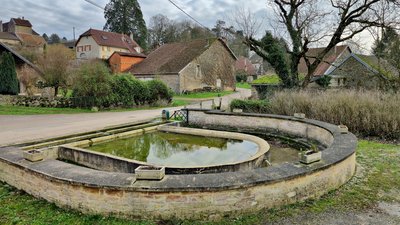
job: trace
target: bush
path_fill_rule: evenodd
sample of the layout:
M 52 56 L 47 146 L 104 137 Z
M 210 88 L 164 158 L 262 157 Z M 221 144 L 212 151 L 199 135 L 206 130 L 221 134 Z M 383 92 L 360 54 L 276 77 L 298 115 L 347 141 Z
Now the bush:
M 133 88 L 132 86 L 133 91 L 132 94 L 134 98 L 136 105 L 141 105 L 145 104 L 148 99 L 150 94 L 148 84 L 147 86 L 146 82 L 136 79 L 135 78 L 132 82 Z
M 364 136 L 374 136 L 391 139 L 400 139 L 400 115 L 399 111 L 400 99 L 400 94 L 385 93 L 377 91 L 336 90 L 338 91 L 320 91 L 316 92 L 304 91 L 286 91 L 278 92 L 270 99 L 269 112 L 275 114 L 288 115 L 292 115 L 297 112 L 306 114 L 306 117 L 327 122 L 334 124 L 343 124 L 348 126 L 351 131 Z
M 257 113 L 269 113 L 268 108 L 269 104 L 267 101 L 263 100 L 246 100 L 234 99 L 230 104 L 231 111 L 234 109 L 241 109 L 244 111 L 242 112 Z
M 331 79 L 332 77 L 328 75 L 325 75 L 316 80 L 316 83 L 322 87 L 326 88 L 330 85 L 331 81 Z
M 153 104 L 158 101 L 161 100 L 166 100 L 169 104 L 172 100 L 173 95 L 173 91 L 166 86 L 162 81 L 158 80 L 151 80 L 146 82 L 149 92 L 148 99 L 147 99 L 149 104 Z
M 134 98 L 133 91 L 134 93 L 133 86 L 133 81 L 134 79 L 132 75 L 126 74 L 118 74 L 113 77 L 112 90 L 114 98 L 112 101 L 118 105 L 127 106 L 132 106 L 134 102 Z
M 242 71 L 237 71 L 235 77 L 236 75 L 236 81 L 239 82 L 246 82 L 247 80 L 247 76 L 246 72 Z
M 13 95 L 15 95 L 19 93 L 19 83 L 17 77 L 14 58 L 13 57 L 11 53 L 3 52 L 0 59 L 0 94 Z
M 119 74 L 113 77 L 113 85 L 114 102 L 125 107 L 132 106 L 134 102 L 137 105 L 141 105 L 145 104 L 148 97 L 149 93 L 148 87 L 145 82 L 135 79 L 132 74 Z
M 108 107 L 112 104 L 116 97 L 112 94 L 112 77 L 107 67 L 104 63 L 100 62 L 91 62 L 82 65 L 80 69 L 77 72 L 73 87 L 73 101 L 75 106 L 80 107 L 91 107 L 95 106 L 102 107 Z

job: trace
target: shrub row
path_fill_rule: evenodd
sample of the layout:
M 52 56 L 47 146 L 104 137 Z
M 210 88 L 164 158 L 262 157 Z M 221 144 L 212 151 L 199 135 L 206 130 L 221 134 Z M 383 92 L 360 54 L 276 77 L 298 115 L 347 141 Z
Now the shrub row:
M 234 99 L 230 104 L 231 111 L 234 109 L 241 109 L 244 111 L 242 112 L 259 113 L 268 113 L 269 107 L 268 108 L 269 104 L 266 100 L 246 100 Z
M 334 124 L 343 124 L 348 126 L 351 131 L 363 136 L 374 136 L 389 139 L 400 139 L 400 115 L 399 111 L 400 101 L 400 93 L 386 93 L 378 91 L 335 90 L 325 91 L 306 91 L 284 91 L 276 92 L 274 96 L 269 99 L 267 106 L 262 112 L 267 113 L 285 115 L 292 115 L 295 113 L 305 113 L 307 118 L 325 121 Z M 258 108 L 264 107 L 266 103 L 259 101 L 256 106 L 254 101 L 249 101 L 250 106 L 246 105 L 242 108 L 248 112 L 261 112 Z M 237 107 L 236 102 L 232 102 L 231 108 Z
M 92 63 L 82 65 L 78 72 L 73 89 L 73 101 L 75 106 L 80 107 L 90 107 L 94 106 L 101 107 L 131 107 L 135 105 L 141 105 L 148 104 L 153 105 L 161 102 L 165 103 L 169 103 L 172 101 L 173 93 L 164 83 L 158 80 L 143 81 L 135 79 L 131 74 L 123 74 L 111 75 L 105 65 L 101 63 Z

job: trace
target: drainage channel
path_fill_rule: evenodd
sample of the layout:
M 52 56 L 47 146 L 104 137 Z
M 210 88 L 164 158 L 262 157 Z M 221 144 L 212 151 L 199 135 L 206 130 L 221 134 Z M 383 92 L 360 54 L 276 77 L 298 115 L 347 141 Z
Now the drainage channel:
M 170 122 L 157 120 L 153 120 L 151 121 L 141 122 L 137 123 L 125 124 L 117 126 L 108 127 L 103 129 L 94 131 L 81 133 L 70 135 L 49 139 L 44 140 L 18 144 L 13 146 L 19 147 L 23 150 L 41 149 L 40 148 L 56 146 L 84 140 L 107 136 L 125 132 L 134 130 L 143 129 L 149 127 L 165 124 Z

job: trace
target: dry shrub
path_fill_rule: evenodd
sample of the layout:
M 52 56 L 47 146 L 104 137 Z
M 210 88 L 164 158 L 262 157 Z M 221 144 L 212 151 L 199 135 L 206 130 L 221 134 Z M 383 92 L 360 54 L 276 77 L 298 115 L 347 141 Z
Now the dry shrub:
M 348 126 L 351 131 L 366 136 L 375 136 L 392 139 L 400 139 L 400 94 L 388 93 L 377 91 L 336 90 L 332 91 L 286 91 L 278 92 L 270 100 L 270 113 L 285 115 L 292 115 L 296 112 L 305 113 L 308 118 L 324 121 L 335 124 L 344 124 Z

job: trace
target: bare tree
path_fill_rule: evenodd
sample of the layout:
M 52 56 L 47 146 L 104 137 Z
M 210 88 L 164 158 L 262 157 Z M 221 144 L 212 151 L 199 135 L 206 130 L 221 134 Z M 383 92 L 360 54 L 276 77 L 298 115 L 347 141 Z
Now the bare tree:
M 149 44 L 153 47 L 159 46 L 165 43 L 167 38 L 167 33 L 171 26 L 172 26 L 172 22 L 170 20 L 167 16 L 160 14 L 158 14 L 150 18 L 150 26 L 148 30 L 149 32 L 149 37 L 150 39 Z
M 70 75 L 69 70 L 70 61 L 73 59 L 73 52 L 69 49 L 63 45 L 59 44 L 56 45 L 52 45 L 47 48 L 43 56 L 39 58 L 38 62 L 39 66 L 43 73 L 43 77 L 45 81 L 43 84 L 43 87 L 50 87 L 54 88 L 55 92 L 55 97 L 58 93 L 59 88 L 66 88 L 68 84 L 67 83 Z
M 278 17 L 279 22 L 283 25 L 287 34 L 285 38 L 288 47 L 287 52 L 290 57 L 289 64 L 290 74 L 296 86 L 298 83 L 298 64 L 303 57 L 309 70 L 302 85 L 305 88 L 309 83 L 313 74 L 326 55 L 338 44 L 350 40 L 358 34 L 371 27 L 383 27 L 397 23 L 400 18 L 393 15 L 382 21 L 381 16 L 377 11 L 379 4 L 384 1 L 398 13 L 399 8 L 399 0 L 306 0 L 269 0 L 269 4 L 272 5 Z M 251 35 L 246 41 L 250 48 L 263 56 L 266 51 L 262 48 L 262 44 Z M 322 42 L 326 43 L 326 47 L 316 56 L 312 57 L 306 54 L 311 46 Z

